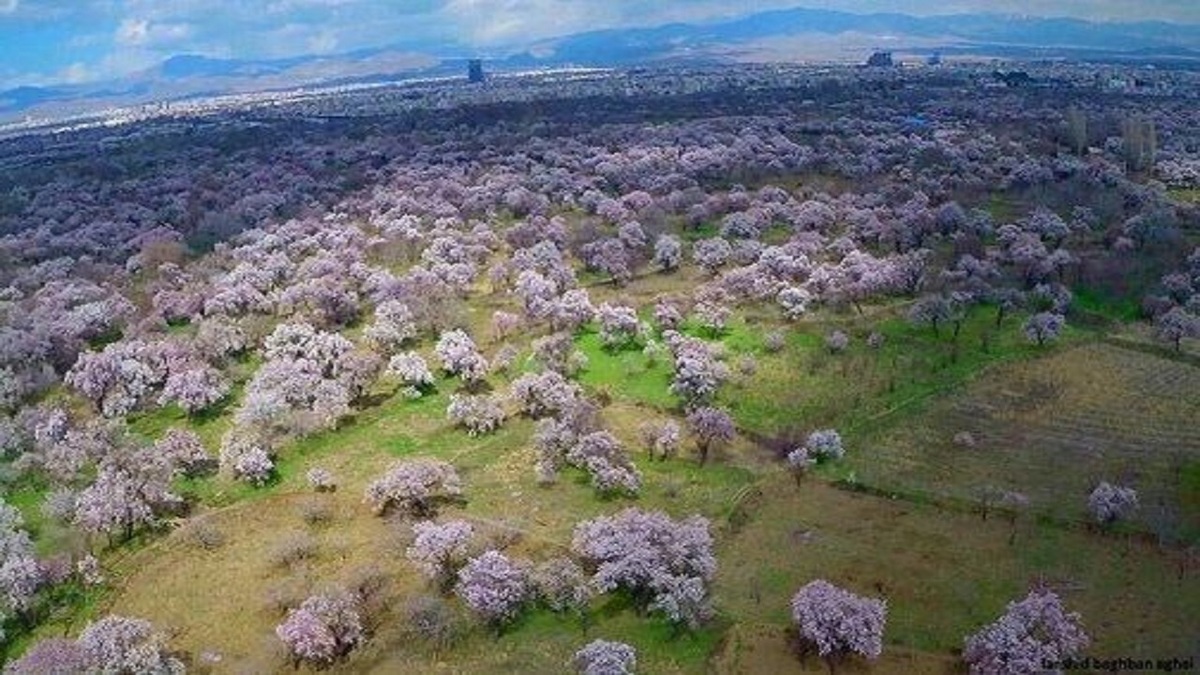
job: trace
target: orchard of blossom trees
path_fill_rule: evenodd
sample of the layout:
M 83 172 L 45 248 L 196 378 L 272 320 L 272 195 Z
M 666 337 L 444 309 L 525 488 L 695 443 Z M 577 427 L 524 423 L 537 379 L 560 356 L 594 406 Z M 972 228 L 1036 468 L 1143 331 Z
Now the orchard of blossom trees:
M 314 490 L 311 524 L 351 510 L 404 543 L 392 556 L 430 587 L 407 615 L 434 644 L 451 645 L 459 617 L 502 635 L 526 612 L 549 611 L 591 622 L 609 593 L 630 600 L 639 617 L 684 630 L 721 630 L 716 552 L 779 477 L 804 487 L 779 493 L 803 501 L 812 483 L 859 487 L 849 460 L 876 461 L 872 425 L 891 423 L 926 393 L 968 380 L 987 363 L 1053 354 L 1119 323 L 1142 352 L 1192 364 L 1200 331 L 1198 109 L 1190 74 L 1137 72 L 1164 86 L 1136 95 L 1095 96 L 1099 71 L 1062 64 L 1035 68 L 1044 88 L 999 87 L 991 70 L 966 64 L 946 69 L 673 68 L 500 78 L 481 89 L 426 83 L 317 94 L 264 107 L 217 107 L 203 114 L 0 138 L 0 642 L 24 644 L 39 623 L 79 609 L 115 570 L 105 564 L 134 541 L 167 535 L 196 513 L 259 496 Z M 179 673 L 185 661 L 149 621 L 111 615 L 89 624 L 75 638 L 51 637 L 10 658 L 4 672 Z M 274 637 L 294 666 L 335 667 L 377 638 L 378 611 L 364 592 L 305 580 L 304 592 L 279 601 Z M 974 673 L 1037 672 L 1042 662 L 1080 655 L 1090 640 L 1056 593 L 1039 588 L 966 640 L 961 658 Z M 911 594 L 856 593 L 817 578 L 789 599 L 796 645 L 829 661 L 881 657 L 889 612 Z M 1069 513 L 1044 514 L 1049 520 L 1094 523 L 1087 536 L 1105 537 L 1174 515 L 1144 480 L 1124 486 L 1095 477 Z M 602 632 L 555 668 L 600 675 L 663 662 L 651 646 L 607 640 Z M 982 507 L 1030 507 L 1022 485 L 986 489 Z M 986 436 L 954 435 L 955 458 L 995 454 Z M 921 350 L 947 356 L 914 375 L 896 364 Z M 866 426 L 860 414 L 873 395 L 887 407 Z M 823 385 L 854 394 L 825 406 Z M 1188 458 L 1188 435 L 1162 432 Z M 788 597 L 767 601 L 784 617 Z

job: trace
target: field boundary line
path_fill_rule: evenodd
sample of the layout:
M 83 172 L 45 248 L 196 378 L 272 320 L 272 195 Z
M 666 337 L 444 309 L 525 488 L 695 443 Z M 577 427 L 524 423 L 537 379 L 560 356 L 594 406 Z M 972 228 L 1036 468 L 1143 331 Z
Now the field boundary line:
M 1108 335 L 1102 338 L 1103 343 L 1119 348 L 1159 357 L 1200 368 L 1200 355 L 1184 352 L 1177 352 L 1170 348 L 1116 335 Z

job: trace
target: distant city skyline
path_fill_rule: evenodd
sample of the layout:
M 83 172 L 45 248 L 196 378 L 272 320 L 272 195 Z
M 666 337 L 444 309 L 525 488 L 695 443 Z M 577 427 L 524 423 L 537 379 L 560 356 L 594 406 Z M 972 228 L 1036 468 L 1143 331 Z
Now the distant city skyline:
M 338 53 L 403 43 L 436 55 L 439 49 L 457 56 L 466 49 L 503 51 L 546 39 L 596 29 L 648 26 L 677 21 L 696 22 L 730 18 L 770 9 L 805 7 L 864 13 L 893 12 L 920 15 L 988 12 L 1049 17 L 1062 16 L 1100 21 L 1164 21 L 1200 24 L 1200 2 L 1189 0 L 1058 0 L 1034 3 L 1011 0 L 810 0 L 660 0 L 650 3 L 639 0 L 265 0 L 256 3 L 209 0 L 0 0 L 0 43 L 6 56 L 0 63 L 0 89 L 23 85 L 65 84 L 113 79 L 147 69 L 176 54 L 197 54 L 211 57 L 255 59 Z

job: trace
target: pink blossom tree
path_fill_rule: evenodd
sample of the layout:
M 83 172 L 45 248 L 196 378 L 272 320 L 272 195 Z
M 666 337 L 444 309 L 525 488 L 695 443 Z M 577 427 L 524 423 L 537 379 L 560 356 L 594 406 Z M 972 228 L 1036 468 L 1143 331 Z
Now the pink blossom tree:
M 152 673 L 156 675 L 181 675 L 185 670 L 183 664 L 168 653 L 165 636 L 159 632 L 147 620 L 110 615 L 88 625 L 80 634 L 77 641 L 89 672 L 118 673 Z
M 487 373 L 488 367 L 486 359 L 480 354 L 474 342 L 466 332 L 460 329 L 454 329 L 442 333 L 435 347 L 435 353 L 441 361 L 444 370 L 453 375 L 457 375 L 469 384 L 481 382 Z
M 377 515 L 382 515 L 390 508 L 418 517 L 431 517 L 439 503 L 456 498 L 462 494 L 461 482 L 456 470 L 447 462 L 431 459 L 416 459 L 394 463 L 383 476 L 368 485 L 364 500 Z
M 388 300 L 379 304 L 375 310 L 375 321 L 364 330 L 364 337 L 378 348 L 382 353 L 394 353 L 416 337 L 418 331 L 414 315 L 407 305 L 398 300 Z
M 1157 316 L 1154 323 L 1157 338 L 1171 344 L 1176 352 L 1181 352 L 1183 339 L 1200 337 L 1200 315 L 1195 314 L 1182 307 L 1175 307 Z
M 1006 612 L 996 621 L 965 640 L 963 655 L 972 675 L 1032 675 L 1046 672 L 1046 663 L 1059 663 L 1068 658 L 1078 657 L 1091 642 L 1084 630 L 1078 613 L 1067 612 L 1058 596 L 1050 590 L 1034 590 L 1022 600 L 1009 603 Z
M 626 643 L 597 639 L 587 644 L 576 652 L 572 660 L 572 666 L 579 675 L 634 675 L 637 662 L 635 649 Z
M 678 423 L 671 419 L 661 423 L 651 422 L 644 423 L 639 429 L 642 440 L 651 458 L 656 458 L 663 460 L 673 457 L 678 451 L 681 441 L 681 429 Z
M 553 370 L 548 370 L 538 373 L 528 373 L 514 380 L 510 387 L 510 396 L 518 405 L 523 413 L 534 418 L 538 418 L 557 414 L 563 410 L 582 394 L 580 387 Z
M 677 333 L 664 334 L 664 340 L 673 354 L 674 374 L 669 391 L 684 400 L 685 405 L 691 406 L 700 405 L 712 399 L 721 383 L 728 377 L 728 371 L 718 359 L 712 348 L 702 340 L 681 335 Z
M 652 262 L 657 265 L 665 272 L 677 270 L 682 261 L 683 251 L 682 243 L 678 237 L 668 234 L 662 234 L 655 240 L 653 257 Z
M 690 433 L 695 438 L 700 465 L 704 465 L 708 458 L 710 451 L 731 441 L 735 434 L 735 426 L 733 420 L 725 411 L 718 408 L 704 406 L 693 409 L 687 416 L 687 422 Z
M 855 653 L 870 660 L 878 658 L 882 650 L 882 640 L 886 619 L 886 605 L 884 601 L 859 596 L 823 580 L 815 580 L 805 585 L 796 593 L 791 602 L 793 619 L 796 623 L 803 650 L 813 649 L 833 667 L 836 660 Z
M 521 323 L 521 318 L 516 314 L 500 310 L 493 312 L 491 323 L 492 331 L 493 335 L 496 340 L 503 340 L 509 337 L 517 330 Z
M 841 436 L 835 429 L 823 429 L 814 431 L 807 437 L 804 447 L 807 451 L 808 455 L 817 460 L 834 460 L 841 459 L 845 452 Z
M 1035 343 L 1040 347 L 1058 338 L 1065 325 L 1065 320 L 1062 315 L 1050 312 L 1041 312 L 1031 316 L 1023 326 L 1023 332 L 1030 343 Z
M 1096 521 L 1101 525 L 1108 526 L 1118 521 L 1129 518 L 1138 507 L 1138 499 L 1136 490 L 1102 481 L 1093 490 L 1090 494 L 1087 502 L 1088 510 Z
M 491 395 L 485 395 L 453 394 L 447 407 L 447 416 L 449 420 L 466 429 L 468 434 L 473 437 L 490 433 L 498 429 L 504 422 L 506 415 L 499 398 Z
M 366 638 L 358 600 L 346 591 L 308 597 L 299 607 L 290 611 L 285 619 L 276 629 L 276 634 L 287 648 L 294 663 L 304 662 L 319 667 L 327 666 L 345 657 Z
M 69 638 L 51 637 L 42 640 L 30 646 L 21 657 L 9 662 L 5 667 L 5 675 L 68 675 L 85 672 L 90 665 L 88 659 L 78 641 Z
M 238 433 L 231 432 L 223 439 L 219 459 L 219 464 L 222 471 L 233 477 L 256 486 L 263 486 L 270 480 L 274 470 L 274 463 L 268 446 L 256 438 Z
M 597 310 L 597 318 L 600 324 L 600 340 L 607 349 L 618 349 L 635 341 L 640 333 L 641 326 L 635 310 L 631 307 L 604 303 Z
M 707 586 L 715 574 L 716 567 L 708 521 L 698 515 L 678 522 L 660 512 L 647 512 L 631 508 L 610 516 L 602 516 L 576 525 L 572 541 L 572 549 L 593 573 L 592 585 L 602 593 L 622 588 L 630 592 L 640 607 L 661 609 L 674 622 L 691 624 L 703 620 L 707 614 Z
M 399 378 L 401 382 L 419 396 L 434 385 L 434 376 L 423 357 L 415 352 L 410 351 L 393 356 L 388 363 L 386 374 Z
M 703 239 L 694 244 L 692 253 L 695 263 L 706 270 L 710 274 L 714 274 L 722 267 L 727 264 L 732 254 L 732 248 L 726 239 L 718 237 Z
M 443 591 L 448 590 L 453 583 L 459 568 L 465 561 L 474 530 L 471 524 L 462 520 L 452 520 L 441 524 L 430 521 L 421 521 L 413 525 L 414 540 L 406 551 L 406 558 L 415 565 Z
M 35 595 L 43 580 L 42 570 L 38 564 L 32 538 L 24 528 L 24 519 L 18 510 L 0 499 L 0 616 L 22 615 L 32 608 Z
M 469 561 L 458 573 L 458 581 L 454 589 L 456 594 L 475 614 L 496 629 L 515 618 L 529 599 L 531 590 L 527 570 L 498 551 L 490 550 Z
M 231 387 L 229 382 L 220 371 L 206 364 L 195 363 L 172 369 L 164 384 L 159 400 L 160 405 L 175 403 L 190 415 L 204 411 L 221 401 L 229 394 Z

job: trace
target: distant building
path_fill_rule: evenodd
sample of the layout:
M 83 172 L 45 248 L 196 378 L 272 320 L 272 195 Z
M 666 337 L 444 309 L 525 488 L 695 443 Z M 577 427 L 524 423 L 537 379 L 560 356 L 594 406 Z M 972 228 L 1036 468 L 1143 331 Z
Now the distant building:
M 481 59 L 472 59 L 468 61 L 468 80 L 472 83 L 483 83 L 485 80 L 485 76 Z
M 1001 82 L 1008 87 L 1022 87 L 1034 84 L 1033 78 L 1027 73 L 1023 71 L 1011 71 L 1006 73 L 999 71 L 994 71 L 993 76 L 997 81 Z
M 866 63 L 867 67 L 893 67 L 895 64 L 893 60 L 891 52 L 883 51 L 875 51 L 868 59 Z
M 927 65 L 932 66 L 939 66 L 942 62 L 942 57 L 939 52 L 935 52 L 927 58 Z

